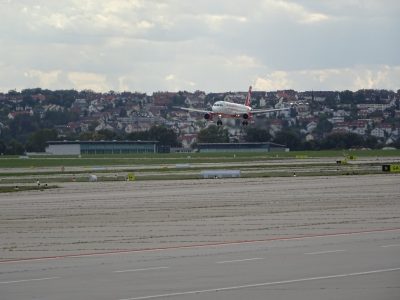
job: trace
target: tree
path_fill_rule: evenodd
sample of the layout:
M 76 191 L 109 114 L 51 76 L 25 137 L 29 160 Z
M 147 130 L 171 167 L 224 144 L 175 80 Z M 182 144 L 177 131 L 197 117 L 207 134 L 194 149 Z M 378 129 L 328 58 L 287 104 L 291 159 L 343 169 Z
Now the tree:
M 168 128 L 164 126 L 157 126 L 157 125 L 151 127 L 148 132 L 148 138 L 152 140 L 155 140 L 159 142 L 159 145 L 166 146 L 176 147 L 180 146 L 180 143 L 178 142 L 176 133 L 171 129 Z
M 23 105 L 27 105 L 33 107 L 36 103 L 30 95 L 25 95 L 27 96 L 23 96 L 23 99 L 21 104 Z
M 326 116 L 321 116 L 319 120 L 315 129 L 315 132 L 320 136 L 322 136 L 328 133 L 332 130 L 333 126 L 334 125 L 330 122 L 328 120 Z
M 328 95 L 325 100 L 325 102 L 324 102 L 327 107 L 335 110 L 337 109 L 337 100 L 335 96 L 333 95 Z
M 47 111 L 44 117 L 42 122 L 44 123 L 41 125 L 47 127 L 45 128 L 50 128 L 54 126 L 55 125 L 63 125 L 68 123 L 72 121 L 75 121 L 79 119 L 79 116 L 75 113 L 71 112 L 55 111 Z
M 94 132 L 92 131 L 85 131 L 87 132 L 82 132 L 79 136 L 79 140 L 82 141 L 90 141 L 94 140 Z
M 179 147 L 180 145 L 177 134 L 171 129 L 168 128 L 164 126 L 160 126 L 154 125 L 156 126 L 152 126 L 149 130 L 140 132 L 134 132 L 127 135 L 127 139 L 132 140 L 151 140 L 158 141 L 161 146 Z
M 129 140 L 148 140 L 148 130 L 146 131 L 142 131 L 129 133 L 126 137 Z
M 320 150 L 320 146 L 318 142 L 319 141 L 312 140 L 310 141 L 305 141 L 302 146 L 302 150 L 309 150 L 307 151 L 311 150 L 313 151 Z
M 222 126 L 210 125 L 210 126 L 206 128 L 201 130 L 198 134 L 197 139 L 199 143 L 224 143 L 229 142 L 229 137 L 228 130 L 223 128 Z
M 69 108 L 78 96 L 79 94 L 77 91 L 73 90 L 61 90 L 51 91 L 45 90 L 47 91 L 43 91 L 46 96 L 46 102 L 49 103 L 59 105 L 63 107 Z
M 35 117 L 25 114 L 21 114 L 23 115 L 17 115 L 9 124 L 10 131 L 10 135 L 14 137 L 18 137 L 18 140 L 25 142 L 27 136 L 33 132 L 34 132 L 40 128 L 37 120 Z
M 27 151 L 32 152 L 45 152 L 46 142 L 51 141 L 53 141 L 57 139 L 57 131 L 53 129 L 42 129 L 35 132 L 29 136 L 26 146 Z
M 184 106 L 185 104 L 185 96 L 181 93 L 183 92 L 180 92 L 175 95 L 174 95 L 172 99 L 172 103 L 169 105 L 167 105 L 171 108 L 173 106 Z
M 321 141 L 321 149 L 347 149 L 355 147 L 362 147 L 364 146 L 364 142 L 363 137 L 359 135 L 354 133 L 332 133 L 328 135 Z
M 89 131 L 94 131 L 96 127 L 100 124 L 97 120 L 92 121 L 89 125 Z
M 127 111 L 123 106 L 120 110 L 119 115 L 119 117 L 127 117 Z
M 354 93 L 354 99 L 356 103 L 365 103 L 365 95 L 364 90 L 360 90 Z
M 271 136 L 267 130 L 254 127 L 248 127 L 246 130 L 244 138 L 246 142 L 266 142 L 270 140 L 271 138 Z
M 98 141 L 99 140 L 106 140 L 111 141 L 109 140 L 114 140 L 118 139 L 118 135 L 114 131 L 107 129 L 101 129 L 93 134 L 93 139 Z
M 352 104 L 354 103 L 354 99 L 353 92 L 348 90 L 346 90 L 344 91 L 339 93 L 340 95 L 341 104 L 342 103 L 348 104 Z
M 19 142 L 17 140 L 13 139 L 13 141 L 12 139 L 8 145 L 6 145 L 6 147 L 5 154 L 10 155 L 20 155 L 24 154 L 25 150 L 24 146 Z
M 367 136 L 365 140 L 365 147 L 373 149 L 376 149 L 379 143 L 378 139 L 374 136 Z
M 277 133 L 273 141 L 274 142 L 276 143 L 285 145 L 292 150 L 299 150 L 301 146 L 301 141 L 300 137 L 298 133 L 290 129 L 285 129 Z
M 6 151 L 6 145 L 4 141 L 2 140 L 0 140 L 0 155 L 3 155 Z
M 15 90 L 9 90 L 7 94 L 9 96 L 17 96 L 20 94 Z

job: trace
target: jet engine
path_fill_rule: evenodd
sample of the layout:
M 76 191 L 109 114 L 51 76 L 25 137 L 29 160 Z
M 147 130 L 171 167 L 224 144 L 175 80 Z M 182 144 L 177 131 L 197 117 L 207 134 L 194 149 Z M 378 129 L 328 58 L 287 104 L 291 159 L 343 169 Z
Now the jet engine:
M 207 112 L 204 116 L 205 121 L 206 120 L 210 120 L 211 119 L 211 115 L 208 113 Z

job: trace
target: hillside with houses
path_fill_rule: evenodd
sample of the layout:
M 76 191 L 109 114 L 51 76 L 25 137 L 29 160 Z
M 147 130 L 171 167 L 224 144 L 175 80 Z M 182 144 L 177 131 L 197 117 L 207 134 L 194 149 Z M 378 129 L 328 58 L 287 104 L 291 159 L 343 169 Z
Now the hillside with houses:
M 246 92 L 205 93 L 201 91 L 189 92 L 156 92 L 151 95 L 135 92 L 118 92 L 98 93 L 91 91 L 60 90 L 54 91 L 37 88 L 18 91 L 13 90 L 6 93 L 0 93 L 0 142 L 3 146 L 2 154 L 11 145 L 25 147 L 32 135 L 43 129 L 52 129 L 52 138 L 60 140 L 79 140 L 96 139 L 96 133 L 112 133 L 109 137 L 115 139 L 124 139 L 131 134 L 148 130 L 155 125 L 164 126 L 174 131 L 183 148 L 190 148 L 196 143 L 198 133 L 211 124 L 203 119 L 202 114 L 190 113 L 174 107 L 181 106 L 203 109 L 211 109 L 211 105 L 216 101 L 221 100 L 244 103 Z M 356 91 L 311 91 L 299 92 L 292 90 L 272 91 L 257 91 L 252 94 L 252 108 L 273 108 L 292 107 L 287 111 L 270 113 L 253 119 L 247 128 L 257 128 L 266 131 L 272 140 L 281 133 L 289 131 L 293 133 L 302 141 L 302 145 L 310 145 L 336 133 L 352 133 L 366 140 L 373 140 L 372 146 L 395 146 L 400 144 L 400 91 L 376 90 L 369 89 Z M 224 120 L 224 127 L 228 132 L 230 142 L 240 142 L 246 140 L 247 129 L 242 126 L 240 120 Z M 98 134 L 97 138 L 104 138 L 104 135 Z

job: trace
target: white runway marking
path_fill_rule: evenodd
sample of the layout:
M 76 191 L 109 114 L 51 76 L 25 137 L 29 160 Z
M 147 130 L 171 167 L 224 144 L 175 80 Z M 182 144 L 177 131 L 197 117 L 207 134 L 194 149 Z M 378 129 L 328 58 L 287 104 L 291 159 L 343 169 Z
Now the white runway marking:
M 382 248 L 390 247 L 400 247 L 400 244 L 393 244 L 389 245 L 384 245 L 380 247 L 384 247 Z
M 167 269 L 170 267 L 154 267 L 150 268 L 146 268 L 136 269 L 125 270 L 113 271 L 113 273 L 119 273 L 136 272 L 145 271 L 154 270 Z
M 247 259 L 235 260 L 223 261 L 215 262 L 219 264 L 230 263 L 241 262 L 248 261 L 261 260 L 265 258 L 249 258 Z
M 218 288 L 201 290 L 196 290 L 183 292 L 179 292 L 166 294 L 162 294 L 130 298 L 120 299 L 121 300 L 136 300 L 153 299 L 166 297 L 179 296 L 204 293 L 224 291 L 236 290 L 240 289 L 258 287 L 263 286 L 268 286 L 286 284 L 311 281 L 320 280 L 340 278 L 355 276 L 360 276 L 381 273 L 389 272 L 400 271 L 400 268 L 394 268 L 388 269 L 375 270 L 363 272 L 352 273 L 333 275 L 327 276 L 313 277 L 290 280 L 260 283 L 243 285 Z
M 6 281 L 0 282 L 0 284 L 4 284 L 17 283 L 27 282 L 40 281 L 56 279 L 58 279 L 61 277 L 50 277 L 48 278 L 44 278 L 32 279 L 18 280 L 10 281 Z
M 331 250 L 329 251 L 323 251 L 317 252 L 303 253 L 306 255 L 313 255 L 322 254 L 335 253 L 340 252 L 344 252 L 347 250 Z
M 139 249 L 123 250 L 118 250 L 106 252 L 74 254 L 50 257 L 39 257 L 4 260 L 0 260 L 0 264 L 22 263 L 35 261 L 56 260 L 70 258 L 77 258 L 101 256 L 118 255 L 125 254 L 140 253 L 162 251 L 166 251 L 182 249 L 208 248 L 211 247 L 222 247 L 235 245 L 239 245 L 261 243 L 270 243 L 278 241 L 304 240 L 309 239 L 327 238 L 341 236 L 361 235 L 375 233 L 385 232 L 400 231 L 400 228 L 385 228 L 383 229 L 370 230 L 364 231 L 319 234 L 307 236 L 301 236 L 285 237 L 261 240 L 250 240 L 219 242 L 211 243 L 207 244 L 187 245 L 158 248 Z

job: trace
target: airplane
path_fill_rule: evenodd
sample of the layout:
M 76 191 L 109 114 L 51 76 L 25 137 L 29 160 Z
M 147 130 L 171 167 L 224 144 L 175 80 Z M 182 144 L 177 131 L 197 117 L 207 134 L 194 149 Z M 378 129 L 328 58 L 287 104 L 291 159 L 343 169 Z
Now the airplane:
M 254 109 L 250 106 L 251 102 L 251 98 L 252 86 L 250 86 L 248 92 L 245 102 L 245 104 L 239 104 L 231 102 L 225 101 L 218 101 L 213 104 L 211 110 L 204 110 L 192 108 L 180 107 L 175 106 L 173 107 L 191 112 L 204 113 L 204 119 L 208 121 L 212 120 L 214 116 L 218 117 L 217 125 L 219 126 L 223 124 L 221 118 L 243 118 L 242 125 L 246 126 L 253 116 L 254 115 L 278 111 L 288 110 L 291 108 L 269 109 Z

